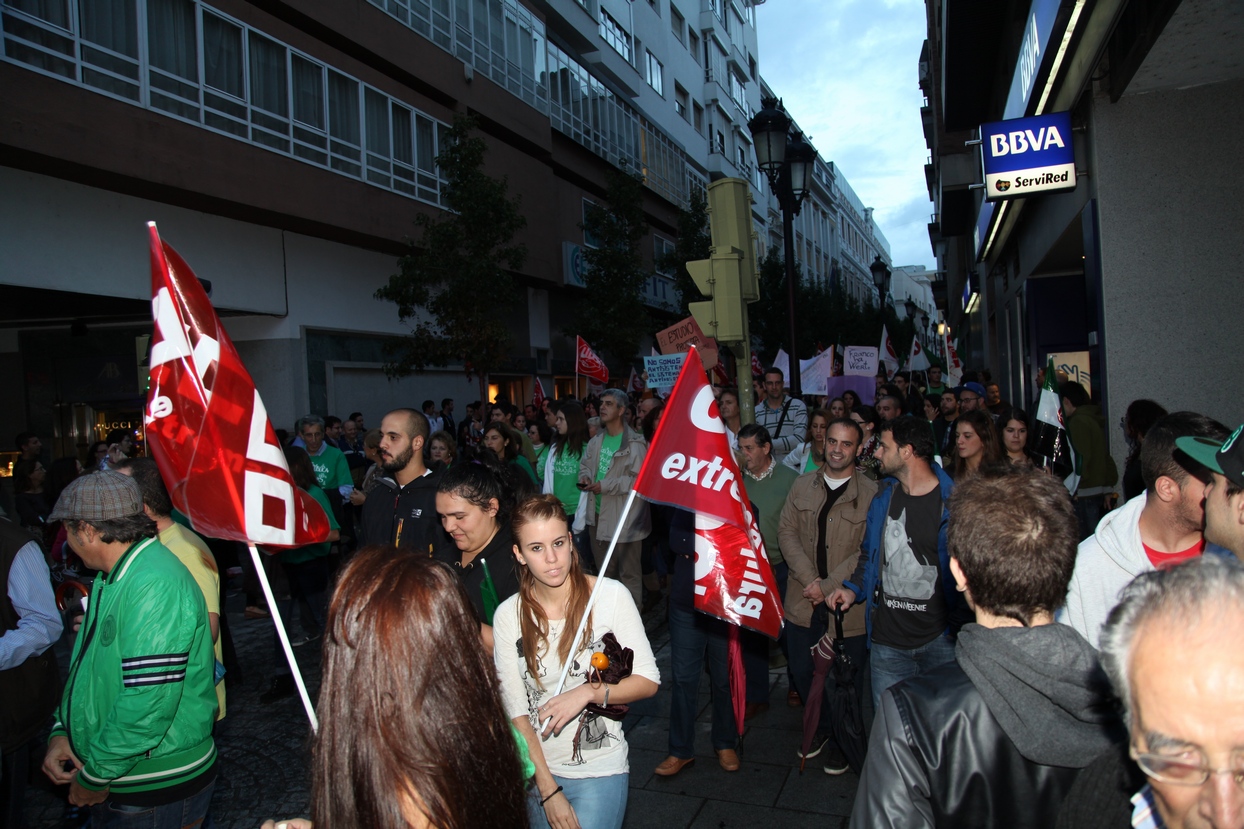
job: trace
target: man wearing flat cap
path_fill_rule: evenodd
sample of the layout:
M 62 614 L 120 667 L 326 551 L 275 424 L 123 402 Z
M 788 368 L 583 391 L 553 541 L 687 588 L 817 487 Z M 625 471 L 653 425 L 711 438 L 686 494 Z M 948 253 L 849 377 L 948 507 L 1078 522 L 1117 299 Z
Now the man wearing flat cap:
M 216 750 L 211 733 L 217 707 L 211 634 L 202 593 L 183 564 L 156 539 L 156 525 L 144 512 L 140 489 L 133 479 L 108 470 L 78 478 L 61 495 L 48 521 L 63 520 L 70 545 L 88 567 L 100 571 L 93 584 L 84 619 L 73 648 L 65 689 L 52 732 L 43 771 L 57 784 L 68 783 L 71 804 L 91 807 L 92 827 L 127 826 L 142 813 L 148 825 L 198 825 L 208 810 L 216 776 Z

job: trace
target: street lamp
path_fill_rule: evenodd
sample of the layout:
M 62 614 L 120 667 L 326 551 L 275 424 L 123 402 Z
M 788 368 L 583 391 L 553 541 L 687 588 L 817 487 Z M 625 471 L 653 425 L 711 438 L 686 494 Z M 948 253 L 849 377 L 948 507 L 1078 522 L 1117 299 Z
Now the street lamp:
M 929 316 L 927 312 L 922 311 L 920 315 L 921 323 L 921 329 L 926 347 L 928 346 L 929 338 Z
M 904 305 L 907 317 L 912 323 L 913 327 L 915 327 L 916 321 L 916 314 L 918 309 L 916 304 L 910 297 L 905 300 Z
M 891 273 L 890 269 L 878 254 L 870 266 L 870 270 L 873 276 L 874 284 L 878 291 L 879 297 L 879 311 L 884 321 L 884 315 L 885 297 L 888 292 Z
M 790 345 L 790 389 L 793 398 L 799 398 L 802 394 L 796 331 L 796 286 L 794 268 L 793 216 L 798 215 L 802 201 L 810 190 L 813 168 L 817 153 L 798 130 L 791 131 L 792 121 L 785 111 L 780 98 L 763 98 L 761 110 L 748 123 L 756 153 L 758 166 L 765 174 L 782 210 L 785 269 L 788 292 L 788 318 Z

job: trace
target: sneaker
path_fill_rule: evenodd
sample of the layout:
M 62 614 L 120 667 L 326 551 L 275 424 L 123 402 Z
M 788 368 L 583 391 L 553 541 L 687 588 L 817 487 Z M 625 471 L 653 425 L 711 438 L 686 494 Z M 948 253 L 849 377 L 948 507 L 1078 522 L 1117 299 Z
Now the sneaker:
M 835 743 L 826 753 L 823 769 L 827 775 L 835 776 L 842 775 L 850 769 L 849 763 L 842 752 Z
M 268 690 L 261 694 L 260 699 L 261 704 L 267 705 L 287 697 L 293 696 L 296 692 L 296 687 L 292 676 L 288 674 L 282 674 L 272 679 Z
M 244 618 L 249 619 L 263 619 L 270 618 L 271 614 L 267 609 L 257 606 L 247 606 L 244 611 Z
M 797 749 L 797 758 L 801 759 L 808 759 L 816 757 L 824 750 L 830 739 L 828 735 L 816 735 L 808 752 L 806 755 Z
M 316 634 L 310 634 L 291 640 L 291 647 L 298 647 L 319 641 L 322 637 L 322 633 L 318 633 Z

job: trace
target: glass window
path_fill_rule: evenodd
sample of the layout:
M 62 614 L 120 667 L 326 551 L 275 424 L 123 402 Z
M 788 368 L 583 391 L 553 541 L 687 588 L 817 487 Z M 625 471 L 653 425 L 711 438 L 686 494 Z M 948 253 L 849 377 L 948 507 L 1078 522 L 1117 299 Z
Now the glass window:
M 629 64 L 633 61 L 632 44 L 630 35 L 615 18 L 602 8 L 600 12 L 600 21 L 599 25 L 600 35 L 611 47 L 625 58 Z
M 249 40 L 249 56 L 251 103 L 269 112 L 283 117 L 287 115 L 288 108 L 286 74 L 286 50 L 284 46 L 259 35 L 252 31 Z
M 331 136 L 358 146 L 360 133 L 359 122 L 359 83 L 352 78 L 330 70 L 328 82 L 329 100 L 329 123 Z
M 684 44 L 685 19 L 678 10 L 671 5 L 670 10 L 671 30 L 675 38 L 680 44 Z
M 702 65 L 701 60 L 701 40 L 698 34 L 692 30 L 688 30 L 688 48 L 693 58 L 697 63 Z
M 198 80 L 197 61 L 197 44 L 194 3 L 190 0 L 149 0 L 147 8 L 148 46 L 152 66 L 193 82 Z
M 132 58 L 137 58 L 137 12 L 134 0 L 79 0 L 78 9 L 80 34 L 82 39 Z
M 5 0 L 5 5 L 23 12 L 66 30 L 70 28 L 68 0 Z
M 292 55 L 293 98 L 294 120 L 320 130 L 325 129 L 324 116 L 324 92 L 323 69 L 320 65 L 312 62 L 298 55 Z
M 239 99 L 245 99 L 243 80 L 242 49 L 242 28 L 216 16 L 205 12 L 203 16 L 204 81 L 210 87 Z
M 662 65 L 653 54 L 650 50 L 645 50 L 647 58 L 647 81 L 652 88 L 659 94 L 663 94 L 663 88 Z

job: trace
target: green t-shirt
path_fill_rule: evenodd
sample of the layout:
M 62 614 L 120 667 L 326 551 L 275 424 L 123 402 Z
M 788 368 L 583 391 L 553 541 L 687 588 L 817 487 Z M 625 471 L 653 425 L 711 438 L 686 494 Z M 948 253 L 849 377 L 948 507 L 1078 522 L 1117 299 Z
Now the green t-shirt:
M 553 467 L 553 493 L 562 504 L 568 515 L 573 516 L 577 510 L 581 493 L 577 486 L 582 452 L 575 454 L 570 454 L 564 445 L 555 455 Z
M 596 478 L 597 482 L 603 480 L 608 472 L 613 456 L 620 447 L 622 440 L 623 432 L 619 432 L 615 437 L 604 431 Z M 601 494 L 596 494 L 595 512 L 599 513 L 601 502 Z
M 280 560 L 285 563 L 302 563 L 320 557 L 329 555 L 332 543 L 328 541 L 301 547 L 283 550 L 279 554 Z M 325 493 L 319 486 L 312 486 L 308 492 L 323 509 L 328 519 L 331 529 L 335 530 L 340 529 Z
M 514 460 L 510 462 L 522 469 L 534 483 L 539 483 L 535 473 L 531 465 L 525 457 L 519 454 Z
M 811 472 L 817 469 L 818 465 L 814 457 L 814 452 L 810 449 L 807 455 L 803 469 L 803 473 Z
M 545 468 L 549 451 L 549 445 L 542 445 L 537 450 L 537 458 L 536 465 L 537 481 L 542 482 L 545 475 Z
M 343 486 L 353 485 L 353 480 L 350 473 L 348 463 L 343 453 L 339 449 L 324 443 L 321 453 L 310 458 L 315 472 L 318 485 L 325 490 L 338 489 Z

